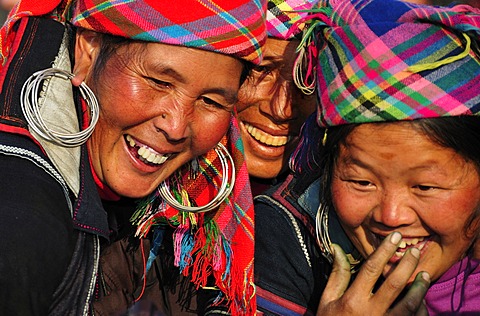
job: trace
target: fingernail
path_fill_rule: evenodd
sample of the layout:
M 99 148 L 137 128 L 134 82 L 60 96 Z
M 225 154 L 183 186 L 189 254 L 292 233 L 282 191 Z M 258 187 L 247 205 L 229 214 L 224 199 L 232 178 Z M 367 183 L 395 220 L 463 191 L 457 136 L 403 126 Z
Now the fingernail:
M 390 240 L 394 245 L 395 243 L 395 245 L 399 243 L 402 237 L 400 233 L 396 232 L 393 232 L 391 235 Z
M 430 282 L 430 277 L 428 273 L 429 272 L 422 272 L 422 277 L 425 281 Z
M 418 248 L 412 247 L 414 248 L 410 248 L 410 251 L 413 256 L 418 259 L 420 256 L 420 250 Z

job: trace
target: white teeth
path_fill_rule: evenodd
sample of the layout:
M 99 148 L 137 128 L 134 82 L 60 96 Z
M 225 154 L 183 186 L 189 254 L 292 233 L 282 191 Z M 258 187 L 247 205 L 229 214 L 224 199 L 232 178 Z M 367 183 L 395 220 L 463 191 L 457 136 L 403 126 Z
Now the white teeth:
M 401 249 L 405 251 L 398 251 L 394 254 L 398 257 L 403 257 L 406 252 L 405 249 L 408 246 L 414 246 L 425 240 L 425 237 L 420 237 L 418 238 L 410 238 L 412 239 L 406 238 L 402 239 L 402 240 L 398 248 L 399 250 Z M 426 243 L 422 243 L 416 247 L 417 249 L 421 250 L 424 248 L 425 244 Z
M 270 146 L 274 146 L 276 147 L 285 145 L 291 138 L 292 137 L 282 136 L 274 136 L 264 132 L 259 129 L 258 129 L 247 123 L 243 123 L 246 128 L 246 129 L 250 135 L 258 141 L 262 143 Z
M 147 162 L 154 164 L 158 164 L 159 165 L 164 163 L 170 156 L 169 154 L 163 155 L 157 153 L 145 146 L 142 146 L 138 145 L 139 147 L 137 154 Z M 135 148 L 136 144 L 134 140 L 130 135 L 126 135 L 126 139 L 130 147 Z

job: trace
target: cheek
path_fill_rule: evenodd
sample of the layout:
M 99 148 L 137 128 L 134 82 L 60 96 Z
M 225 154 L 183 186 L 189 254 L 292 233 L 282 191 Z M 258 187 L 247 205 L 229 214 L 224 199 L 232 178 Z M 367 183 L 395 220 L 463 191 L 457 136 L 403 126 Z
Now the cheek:
M 196 122 L 192 127 L 192 145 L 196 154 L 202 154 L 212 148 L 218 143 L 219 143 L 223 136 L 227 133 L 231 116 L 230 112 L 222 111 L 222 113 L 214 114 L 198 115 L 196 120 L 191 120 Z
M 367 202 L 360 200 L 350 193 L 345 183 L 336 179 L 332 183 L 332 200 L 335 210 L 343 225 L 352 229 L 357 227 L 361 225 L 368 215 L 370 208 Z

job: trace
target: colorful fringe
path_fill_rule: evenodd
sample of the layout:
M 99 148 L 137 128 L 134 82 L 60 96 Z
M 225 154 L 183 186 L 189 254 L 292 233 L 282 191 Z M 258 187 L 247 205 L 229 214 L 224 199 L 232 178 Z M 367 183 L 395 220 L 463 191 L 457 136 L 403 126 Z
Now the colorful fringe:
M 230 305 L 231 315 L 254 315 L 256 310 L 255 291 L 253 281 L 253 258 L 254 244 L 253 201 L 243 153 L 243 149 L 236 119 L 232 119 L 228 136 L 222 141 L 233 157 L 237 173 L 233 192 L 217 210 L 204 213 L 191 213 L 181 212 L 166 204 L 156 192 L 140 204 L 131 220 L 138 226 L 137 235 L 142 238 L 153 231 L 154 245 L 148 262 L 152 261 L 158 253 L 164 227 L 175 227 L 174 236 L 175 265 L 179 267 L 182 274 L 190 276 L 197 288 L 207 286 L 207 280 L 210 275 L 214 276 L 216 285 L 224 294 Z M 221 182 L 221 178 L 216 176 L 221 172 L 221 165 L 215 152 L 211 151 L 199 161 L 199 169 L 211 177 L 203 173 L 195 179 L 191 175 L 191 170 L 183 168 L 181 179 L 177 179 L 179 184 L 174 192 L 178 200 L 185 204 L 196 205 L 205 205 L 214 197 Z

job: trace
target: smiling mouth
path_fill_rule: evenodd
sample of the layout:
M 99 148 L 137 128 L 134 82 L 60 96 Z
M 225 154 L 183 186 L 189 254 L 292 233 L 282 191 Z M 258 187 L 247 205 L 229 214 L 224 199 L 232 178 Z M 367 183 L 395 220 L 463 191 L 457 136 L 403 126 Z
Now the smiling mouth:
M 430 235 L 426 237 L 420 237 L 412 238 L 402 237 L 402 240 L 395 253 L 396 258 L 397 257 L 403 257 L 406 252 L 409 248 L 415 247 L 421 251 L 425 246 L 430 239 Z M 380 242 L 384 239 L 386 238 L 383 236 L 376 235 Z
M 267 133 L 245 122 L 243 122 L 244 125 L 246 129 L 250 136 L 251 136 L 256 140 L 261 143 L 268 146 L 277 147 L 283 146 L 289 142 L 293 137 L 289 136 L 275 136 Z
M 161 165 L 167 161 L 171 154 L 167 154 L 163 155 L 155 151 L 147 146 L 137 143 L 130 135 L 125 135 L 125 139 L 129 147 L 130 148 L 135 150 L 137 155 L 138 159 L 147 164 L 156 166 Z

